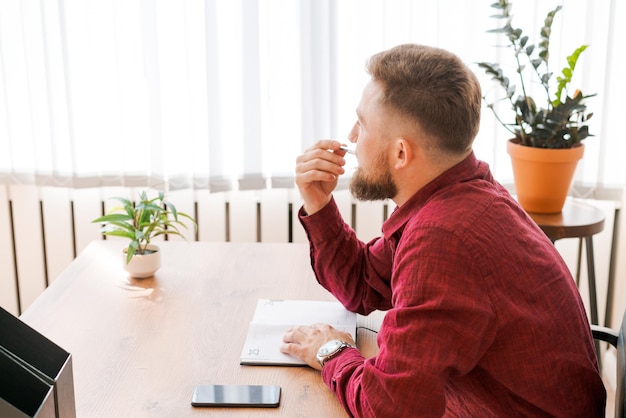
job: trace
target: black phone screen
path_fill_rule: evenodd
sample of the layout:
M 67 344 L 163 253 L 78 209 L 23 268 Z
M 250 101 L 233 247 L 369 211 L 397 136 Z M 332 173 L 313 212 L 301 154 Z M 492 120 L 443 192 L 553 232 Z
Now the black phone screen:
M 279 405 L 281 388 L 279 386 L 263 385 L 197 385 L 194 390 L 191 403 L 193 406 L 216 407 L 278 407 Z

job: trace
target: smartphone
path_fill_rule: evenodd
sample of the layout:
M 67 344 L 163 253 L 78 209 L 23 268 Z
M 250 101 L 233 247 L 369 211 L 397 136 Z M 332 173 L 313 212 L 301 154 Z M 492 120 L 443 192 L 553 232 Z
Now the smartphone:
M 204 407 L 279 407 L 281 390 L 280 386 L 266 385 L 197 385 L 194 390 L 191 403 L 193 406 Z

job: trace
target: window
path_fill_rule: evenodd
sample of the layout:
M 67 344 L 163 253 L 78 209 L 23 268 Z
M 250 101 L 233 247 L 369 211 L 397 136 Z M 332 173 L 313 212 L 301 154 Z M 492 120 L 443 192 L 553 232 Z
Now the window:
M 494 36 L 485 32 L 496 24 L 489 16 L 491 0 L 445 0 L 434 2 L 367 0 L 178 0 L 97 0 L 32 2 L 20 0 L 0 3 L 0 182 L 48 184 L 78 187 L 109 185 L 165 185 L 172 190 L 191 187 L 218 190 L 241 188 L 292 187 L 295 156 L 319 138 L 345 139 L 354 121 L 354 111 L 368 77 L 363 68 L 368 56 L 400 43 L 413 42 L 443 47 L 457 54 L 477 71 L 485 90 L 492 84 L 473 63 L 498 59 Z M 626 148 L 617 120 L 626 86 L 618 71 L 617 39 L 625 39 L 625 29 L 615 23 L 626 19 L 626 5 L 616 0 L 567 0 L 554 25 L 552 59 L 558 64 L 582 42 L 590 45 L 579 63 L 576 83 L 585 93 L 598 92 L 588 103 L 595 114 L 590 127 L 595 137 L 586 140 L 586 154 L 577 171 L 576 184 L 587 187 L 624 187 L 626 176 L 622 161 Z M 506 184 L 513 179 L 505 147 L 507 133 L 484 108 L 482 127 L 475 143 L 476 155 L 490 164 L 497 179 Z M 543 21 L 545 13 L 556 5 L 555 1 L 524 3 L 515 2 L 515 24 L 534 36 Z

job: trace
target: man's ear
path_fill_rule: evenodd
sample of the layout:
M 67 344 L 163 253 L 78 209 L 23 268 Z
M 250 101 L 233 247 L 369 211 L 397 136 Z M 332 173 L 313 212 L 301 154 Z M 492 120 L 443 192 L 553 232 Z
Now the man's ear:
M 400 137 L 395 139 L 394 144 L 393 152 L 394 168 L 399 169 L 406 168 L 414 157 L 414 152 L 412 148 L 410 141 L 405 138 Z

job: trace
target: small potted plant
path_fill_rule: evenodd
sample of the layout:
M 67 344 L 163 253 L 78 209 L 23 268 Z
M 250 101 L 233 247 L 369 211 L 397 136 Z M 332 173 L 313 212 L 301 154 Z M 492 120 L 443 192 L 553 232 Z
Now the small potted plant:
M 123 205 L 112 208 L 107 214 L 91 222 L 103 224 L 100 231 L 105 235 L 128 238 L 131 242 L 123 250 L 124 267 L 133 278 L 143 278 L 152 276 L 160 267 L 161 262 L 159 247 L 150 243 L 153 238 L 164 234 L 181 236 L 186 239 L 180 228 L 188 228 L 182 217 L 191 222 L 195 228 L 196 223 L 192 217 L 185 213 L 177 211 L 175 206 L 164 199 L 164 192 L 159 192 L 157 197 L 149 198 L 147 192 L 143 191 L 139 196 L 139 201 L 135 204 L 129 199 L 119 197 L 111 198 L 118 201 Z
M 499 63 L 479 62 L 479 67 L 495 80 L 502 93 L 491 101 L 484 96 L 484 100 L 502 126 L 506 128 L 512 136 L 507 144 L 507 150 L 512 159 L 516 190 L 521 205 L 530 212 L 552 213 L 561 211 L 577 165 L 584 152 L 582 141 L 590 135 L 587 123 L 593 114 L 587 112 L 586 99 L 595 95 L 584 95 L 580 90 L 568 91 L 577 62 L 588 45 L 581 45 L 572 52 L 560 74 L 553 80 L 554 73 L 549 64 L 549 49 L 553 20 L 563 6 L 558 6 L 547 13 L 543 26 L 540 31 L 540 42 L 536 45 L 529 42 L 529 37 L 523 34 L 523 30 L 512 26 L 511 1 L 499 0 L 491 6 L 499 11 L 493 17 L 503 22 L 501 26 L 488 32 L 504 35 L 507 41 L 506 47 L 513 55 L 515 82 L 508 77 Z M 529 195 L 525 186 L 533 188 L 563 183 L 561 191 L 548 190 L 545 197 Z M 501 101 L 509 102 L 506 111 L 510 116 L 504 118 L 499 115 L 497 105 Z M 540 161 L 558 164 L 546 173 L 539 172 Z M 530 94 L 532 84 L 540 86 L 539 92 L 534 98 Z M 524 166 L 530 160 L 530 172 L 522 173 Z

